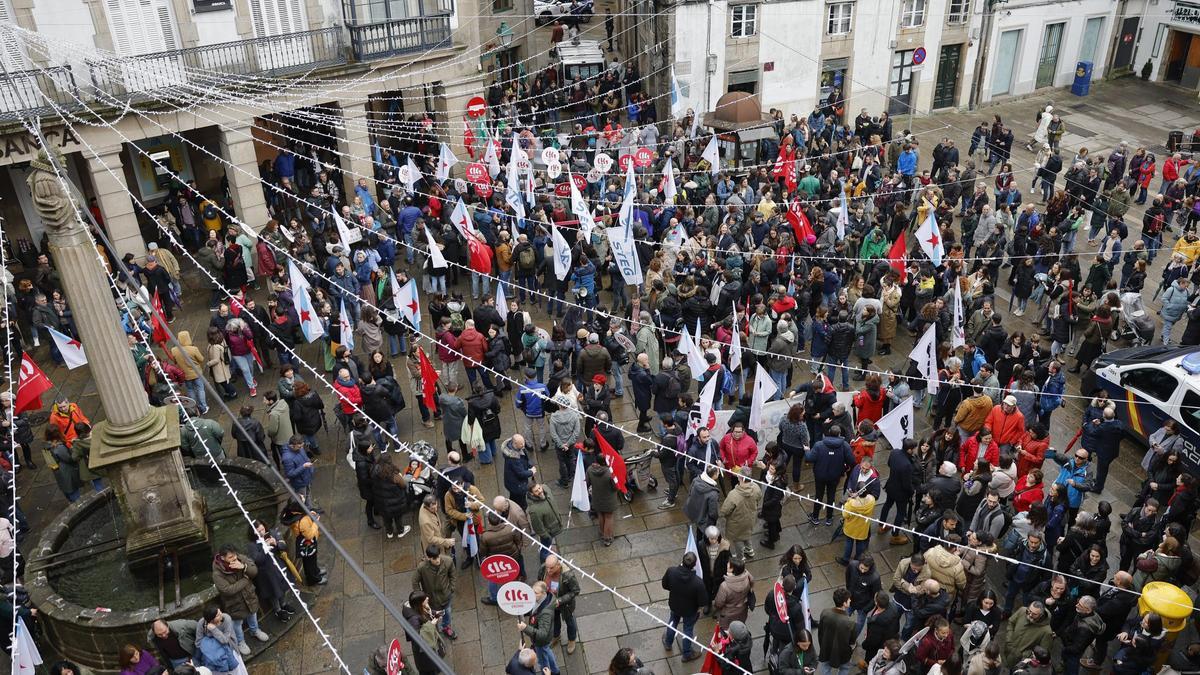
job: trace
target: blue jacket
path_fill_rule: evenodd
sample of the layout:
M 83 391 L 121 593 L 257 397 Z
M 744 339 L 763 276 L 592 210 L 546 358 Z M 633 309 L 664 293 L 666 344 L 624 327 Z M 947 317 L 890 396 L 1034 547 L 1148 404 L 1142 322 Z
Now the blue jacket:
M 917 151 L 911 149 L 901 153 L 898 158 L 897 167 L 900 174 L 907 176 L 912 176 L 916 174 L 918 159 Z
M 1065 389 L 1065 378 L 1060 369 L 1060 371 L 1049 377 L 1042 388 L 1039 400 L 1039 407 L 1043 415 L 1061 406 Z
M 1056 458 L 1062 469 L 1053 482 L 1065 486 L 1067 490 L 1068 504 L 1071 508 L 1079 508 L 1085 493 L 1092 490 L 1094 486 L 1094 479 L 1091 469 L 1091 462 L 1086 463 L 1082 466 L 1077 466 L 1074 461 L 1073 454 L 1066 454 Z M 1068 485 L 1068 480 L 1074 480 L 1077 486 L 1073 487 Z
M 805 460 L 811 464 L 815 479 L 823 481 L 836 481 L 845 476 L 848 470 L 855 465 L 853 454 L 850 446 L 841 436 L 836 437 L 826 437 L 812 446 L 810 450 L 805 454 Z
M 575 268 L 572 274 L 572 279 L 578 287 L 583 287 L 588 291 L 588 295 L 594 297 L 595 289 L 595 281 L 596 267 L 589 259 L 583 266 L 579 266 Z
M 312 467 L 303 466 L 310 461 L 306 453 L 303 449 L 298 452 L 294 452 L 290 448 L 283 450 L 281 459 L 284 474 L 293 488 L 298 489 L 305 488 L 311 483 L 314 472 Z
M 1177 321 L 1182 318 L 1188 307 L 1189 301 L 1188 292 L 1180 286 L 1177 281 L 1173 281 L 1168 289 L 1163 293 L 1162 297 L 1161 314 L 1163 318 L 1172 321 Z
M 548 389 L 545 385 L 535 380 L 530 380 L 521 385 L 515 402 L 518 409 L 522 411 L 528 418 L 540 418 L 544 416 L 543 397 L 548 396 Z
M 414 227 L 416 220 L 422 216 L 422 210 L 412 204 L 401 209 L 397 219 L 398 227 L 399 231 L 405 235 L 410 234 Z
M 294 177 L 295 173 L 295 155 L 289 152 L 280 152 L 275 159 L 273 165 L 274 170 L 277 176 L 281 178 L 286 177 L 290 179 Z
M 371 188 L 360 186 L 355 186 L 355 195 L 361 198 L 365 212 L 369 215 L 374 216 L 376 207 L 375 201 Z
M 504 475 L 503 480 L 506 490 L 511 494 L 523 495 L 528 490 L 529 480 L 533 475 L 531 463 L 527 455 L 512 448 L 511 441 L 506 441 L 502 449 L 502 453 L 504 457 Z

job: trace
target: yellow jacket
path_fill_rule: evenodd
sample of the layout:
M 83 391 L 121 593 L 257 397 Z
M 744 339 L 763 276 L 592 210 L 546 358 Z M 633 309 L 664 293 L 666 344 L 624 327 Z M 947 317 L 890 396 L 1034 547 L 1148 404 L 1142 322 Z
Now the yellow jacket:
M 844 505 L 844 519 L 843 530 L 847 538 L 858 541 L 866 540 L 869 536 L 870 524 L 867 518 L 873 515 L 876 502 L 875 497 L 869 494 L 862 497 L 851 498 Z
M 1192 264 L 1200 254 L 1200 238 L 1193 242 L 1189 242 L 1185 237 L 1178 240 L 1173 248 L 1173 252 L 1182 254 L 1185 258 L 1188 264 Z
M 496 248 L 496 257 L 497 267 L 499 272 L 507 272 L 511 270 L 513 266 L 513 258 L 512 253 L 513 245 L 509 242 L 502 242 Z

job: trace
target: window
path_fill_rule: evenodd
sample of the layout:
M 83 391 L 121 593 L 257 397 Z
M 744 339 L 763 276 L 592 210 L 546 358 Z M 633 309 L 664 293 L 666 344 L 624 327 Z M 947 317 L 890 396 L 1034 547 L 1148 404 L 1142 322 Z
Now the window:
M 971 8 L 971 0 L 950 0 L 948 7 L 948 15 L 947 19 L 949 24 L 965 24 L 968 20 Z
M 1181 403 L 1180 416 L 1184 423 L 1194 431 L 1200 432 L 1200 396 L 1195 391 L 1188 389 L 1185 394 Z
M 26 60 L 19 36 L 11 32 L 0 33 L 0 62 L 7 71 L 18 71 L 27 69 Z M 9 0 L 0 0 L 0 24 L 16 26 L 15 16 L 12 11 Z
M 1124 372 L 1120 380 L 1123 386 L 1133 389 L 1158 401 L 1167 402 L 1175 392 L 1178 382 L 1174 375 L 1156 368 L 1139 368 Z
M 831 3 L 828 7 L 827 35 L 845 35 L 850 33 L 852 29 L 852 20 L 854 3 L 850 2 Z
M 757 5 L 749 4 L 731 6 L 731 36 L 737 38 L 753 37 L 757 31 Z
M 926 0 L 903 0 L 901 11 L 901 28 L 911 28 L 918 27 L 924 24 L 925 18 Z
M 492 0 L 492 11 L 495 12 L 508 11 L 513 9 L 513 4 L 512 0 Z
M 106 0 L 107 15 L 114 51 L 121 56 L 146 54 L 177 49 L 179 44 L 169 2 L 161 0 Z

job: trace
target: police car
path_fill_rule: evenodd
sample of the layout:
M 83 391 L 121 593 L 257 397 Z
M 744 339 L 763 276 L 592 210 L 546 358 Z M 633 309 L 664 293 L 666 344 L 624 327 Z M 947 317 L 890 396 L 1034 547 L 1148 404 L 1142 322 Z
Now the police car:
M 1177 421 L 1183 443 L 1183 457 L 1192 472 L 1200 473 L 1200 346 L 1178 348 L 1159 345 L 1114 350 L 1099 357 L 1095 363 L 1092 377 L 1085 377 L 1081 389 L 1086 396 L 1098 388 L 1104 389 L 1115 404 L 1118 417 L 1125 423 L 1128 431 L 1143 442 L 1169 418 Z

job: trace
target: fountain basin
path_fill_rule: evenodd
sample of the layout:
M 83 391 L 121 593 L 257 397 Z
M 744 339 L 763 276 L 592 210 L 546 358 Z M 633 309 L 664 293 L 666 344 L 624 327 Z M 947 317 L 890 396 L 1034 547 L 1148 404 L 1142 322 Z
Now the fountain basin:
M 160 566 L 133 566 L 126 560 L 121 512 L 111 488 L 84 498 L 67 507 L 47 528 L 32 555 L 25 585 L 38 612 L 47 643 L 64 657 L 95 670 L 116 671 L 119 646 L 127 642 L 143 645 L 150 624 L 156 619 L 199 618 L 205 606 L 218 598 L 211 580 L 211 555 L 226 542 L 243 551 L 248 547 L 248 524 L 214 469 L 204 460 L 184 459 L 189 481 L 206 503 L 205 517 L 212 549 L 182 556 L 179 566 L 179 592 L 176 604 L 175 573 L 172 567 L 162 569 L 162 608 L 160 604 Z M 273 525 L 286 492 L 261 462 L 239 458 L 227 458 L 219 464 L 251 515 Z

